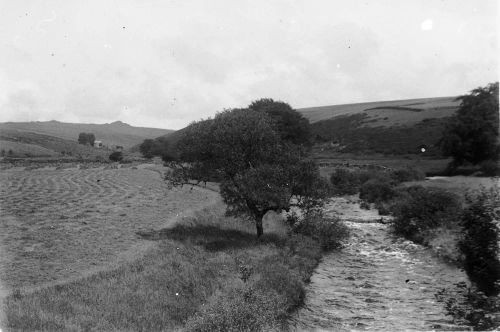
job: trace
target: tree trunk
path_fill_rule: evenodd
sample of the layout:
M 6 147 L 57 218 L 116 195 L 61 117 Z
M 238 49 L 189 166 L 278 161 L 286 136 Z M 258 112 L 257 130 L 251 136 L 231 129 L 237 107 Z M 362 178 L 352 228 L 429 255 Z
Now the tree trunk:
M 263 230 L 262 217 L 259 216 L 256 220 L 256 224 L 257 236 L 259 239 L 263 234 Z

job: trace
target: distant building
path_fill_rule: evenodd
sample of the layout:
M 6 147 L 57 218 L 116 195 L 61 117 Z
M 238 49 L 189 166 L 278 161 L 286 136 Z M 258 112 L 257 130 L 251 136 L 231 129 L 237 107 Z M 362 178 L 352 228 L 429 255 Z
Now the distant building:
M 103 146 L 102 141 L 97 140 L 95 141 L 94 142 L 94 147 L 98 148 L 102 148 Z

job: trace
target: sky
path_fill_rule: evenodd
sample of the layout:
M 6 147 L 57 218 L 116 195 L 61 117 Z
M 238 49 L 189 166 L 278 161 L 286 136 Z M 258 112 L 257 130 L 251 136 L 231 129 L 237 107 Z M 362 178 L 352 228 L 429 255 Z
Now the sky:
M 324 0 L 283 1 L 255 0 L 119 0 L 51 1 L 0 0 L 0 121 L 41 121 L 56 120 L 66 122 L 107 123 L 119 120 L 135 126 L 179 129 L 192 122 L 229 108 L 244 107 L 254 100 L 268 98 L 285 101 L 295 108 L 387 100 L 462 95 L 475 88 L 498 80 L 499 72 L 499 10 L 496 0 Z

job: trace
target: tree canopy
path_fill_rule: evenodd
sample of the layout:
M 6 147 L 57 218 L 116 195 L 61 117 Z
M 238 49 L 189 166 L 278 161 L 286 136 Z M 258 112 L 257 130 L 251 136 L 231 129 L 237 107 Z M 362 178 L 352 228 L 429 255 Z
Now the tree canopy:
M 219 113 L 214 118 L 193 123 L 188 127 L 177 145 L 180 157 L 178 161 L 170 163 L 174 170 L 169 179 L 177 183 L 186 183 L 190 180 L 203 182 L 216 181 L 220 183 L 221 195 L 227 206 L 227 214 L 247 216 L 255 220 L 258 237 L 263 234 L 262 218 L 270 210 L 277 211 L 288 210 L 293 202 L 305 208 L 310 208 L 320 205 L 326 194 L 326 182 L 320 177 L 318 169 L 314 163 L 306 158 L 302 147 L 284 139 L 282 134 L 276 126 L 276 121 L 265 112 L 248 109 L 233 109 Z
M 78 139 L 78 143 L 81 144 L 85 145 L 88 144 L 92 146 L 94 145 L 95 139 L 95 135 L 92 133 L 80 133 Z
M 440 142 L 444 156 L 450 156 L 453 158 L 452 166 L 458 166 L 467 162 L 475 165 L 481 162 L 489 160 L 498 160 L 500 150 L 499 145 L 499 85 L 497 81 L 484 87 L 475 88 L 471 93 L 458 98 L 461 102 L 460 107 L 455 115 L 451 120 Z
M 282 140 L 291 142 L 295 144 L 299 144 L 308 146 L 311 145 L 311 132 L 308 120 L 295 110 L 287 103 L 279 101 L 275 101 L 270 98 L 262 98 L 264 99 L 256 100 L 249 105 L 249 109 L 259 112 L 264 112 L 270 116 L 273 121 L 275 130 L 280 136 Z

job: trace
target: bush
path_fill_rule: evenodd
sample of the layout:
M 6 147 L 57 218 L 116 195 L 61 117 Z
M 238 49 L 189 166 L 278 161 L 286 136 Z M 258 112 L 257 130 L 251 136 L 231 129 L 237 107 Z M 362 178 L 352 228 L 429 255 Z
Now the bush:
M 435 188 L 425 188 L 421 186 L 414 186 L 403 189 L 399 193 L 398 198 L 391 206 L 391 210 L 394 217 L 392 224 L 394 232 L 418 243 L 424 243 L 428 231 L 443 225 L 457 223 L 461 209 L 460 201 L 456 195 L 441 189 Z
M 349 231 L 347 226 L 345 226 L 339 218 L 326 218 L 321 211 L 313 211 L 297 222 L 292 226 L 292 230 L 296 233 L 309 236 L 319 242 L 323 250 L 327 251 L 341 247 L 343 242 L 349 235 Z
M 116 151 L 114 152 L 113 152 L 109 155 L 109 159 L 114 162 L 118 162 L 122 160 L 123 159 L 123 155 L 122 152 Z
M 480 164 L 480 168 L 482 175 L 487 176 L 496 176 L 500 175 L 500 166 L 498 161 L 492 160 L 488 160 L 486 161 L 485 161 Z
M 394 182 L 389 173 L 376 169 L 365 170 L 355 169 L 337 168 L 330 176 L 330 182 L 334 188 L 332 190 L 334 195 L 350 195 L 358 193 L 362 185 L 371 180 L 378 180 L 382 182 L 393 183 Z
M 275 291 L 255 289 L 250 285 L 246 284 L 239 284 L 226 292 L 215 295 L 211 299 L 203 308 L 201 312 L 190 318 L 186 324 L 186 331 L 192 331 L 203 332 L 208 331 L 257 331 L 270 330 L 278 326 L 279 316 L 285 315 L 284 304 L 281 297 Z
M 333 186 L 332 190 L 334 195 L 352 195 L 357 193 L 359 189 L 360 181 L 356 173 L 348 169 L 342 168 L 336 168 L 330 176 L 330 182 Z
M 371 179 L 366 182 L 361 186 L 360 191 L 360 198 L 370 203 L 382 202 L 387 201 L 395 197 L 396 193 L 392 182 L 385 179 Z
M 493 330 L 497 330 L 500 325 L 499 313 L 500 311 L 500 298 L 497 296 L 486 296 L 483 292 L 479 291 L 475 288 L 468 288 L 465 282 L 460 282 L 451 287 L 444 289 L 436 294 L 438 301 L 445 303 L 445 307 L 449 315 L 453 316 L 455 322 L 461 325 L 471 325 L 476 330 L 482 331 Z
M 470 196 L 467 198 L 469 205 L 465 210 L 461 219 L 465 234 L 464 238 L 459 245 L 461 250 L 465 257 L 464 268 L 471 281 L 475 283 L 479 289 L 487 295 L 495 295 L 499 293 L 500 269 L 498 238 L 499 234 L 497 225 L 500 215 L 499 209 L 500 205 L 500 196 L 498 190 L 489 192 L 483 191 L 474 197 Z
M 411 181 L 417 181 L 424 180 L 425 178 L 425 174 L 421 171 L 417 169 L 408 167 L 410 168 L 402 168 L 396 169 L 390 172 L 390 177 L 395 181 L 398 183 L 406 182 Z

